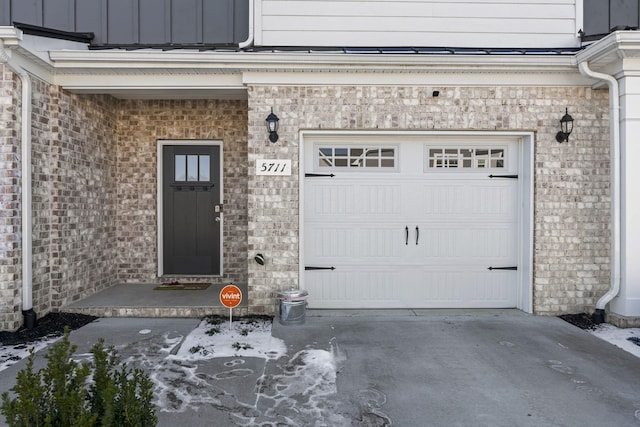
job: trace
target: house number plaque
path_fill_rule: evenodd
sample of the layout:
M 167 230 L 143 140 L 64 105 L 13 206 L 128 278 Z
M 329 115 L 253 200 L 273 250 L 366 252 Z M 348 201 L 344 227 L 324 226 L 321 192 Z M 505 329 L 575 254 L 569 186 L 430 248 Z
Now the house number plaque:
M 257 159 L 256 162 L 256 175 L 286 176 L 292 175 L 292 168 L 290 159 Z

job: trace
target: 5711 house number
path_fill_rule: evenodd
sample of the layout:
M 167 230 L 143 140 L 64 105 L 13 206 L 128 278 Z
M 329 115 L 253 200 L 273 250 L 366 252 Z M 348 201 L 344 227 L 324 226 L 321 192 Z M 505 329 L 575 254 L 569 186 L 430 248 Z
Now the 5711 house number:
M 260 159 L 256 161 L 256 175 L 286 176 L 291 175 L 291 160 L 289 159 L 280 160 L 274 159 Z

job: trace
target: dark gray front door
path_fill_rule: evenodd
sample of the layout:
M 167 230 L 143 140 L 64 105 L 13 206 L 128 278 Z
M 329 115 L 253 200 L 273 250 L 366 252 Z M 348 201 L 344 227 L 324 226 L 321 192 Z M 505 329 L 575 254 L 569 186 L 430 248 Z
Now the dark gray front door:
M 204 275 L 220 275 L 220 215 L 219 210 L 221 193 L 220 188 L 220 146 L 190 146 L 168 145 L 163 148 L 163 274 Z

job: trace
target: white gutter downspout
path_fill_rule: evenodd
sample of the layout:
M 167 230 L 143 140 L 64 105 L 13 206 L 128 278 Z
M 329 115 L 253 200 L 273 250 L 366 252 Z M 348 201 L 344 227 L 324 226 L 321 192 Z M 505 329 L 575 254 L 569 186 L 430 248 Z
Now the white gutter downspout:
M 24 325 L 27 329 L 31 329 L 35 326 L 36 316 L 33 310 L 32 296 L 32 261 L 33 257 L 32 242 L 32 187 L 31 164 L 31 77 L 21 66 L 11 63 L 11 55 L 5 50 L 4 43 L 0 39 L 0 63 L 5 63 L 20 78 L 22 87 L 21 126 L 21 177 L 22 203 L 21 216 L 22 228 L 21 232 L 22 236 L 22 311 L 24 318 Z
M 607 304 L 618 295 L 620 288 L 621 265 L 620 260 L 621 250 L 620 219 L 621 207 L 620 196 L 621 192 L 620 175 L 620 151 L 619 86 L 617 81 L 613 76 L 593 71 L 589 68 L 588 61 L 578 63 L 581 74 L 594 78 L 606 81 L 609 87 L 611 115 L 610 121 L 611 145 L 610 153 L 611 157 L 611 182 L 612 186 L 611 201 L 611 215 L 612 219 L 611 240 L 611 277 L 610 290 L 596 302 L 596 308 L 593 318 L 594 323 L 603 323 L 605 319 L 605 309 Z
M 254 17 L 255 13 L 254 6 L 254 0 L 249 0 L 249 9 L 248 36 L 246 40 L 238 44 L 238 47 L 241 49 L 252 46 L 254 42 Z

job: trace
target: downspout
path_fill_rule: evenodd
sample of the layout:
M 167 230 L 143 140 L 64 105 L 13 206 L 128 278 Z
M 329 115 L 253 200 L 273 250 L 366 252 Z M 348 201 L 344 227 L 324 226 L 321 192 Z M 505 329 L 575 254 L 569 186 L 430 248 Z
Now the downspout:
M 254 17 L 255 13 L 254 6 L 254 0 L 249 0 L 249 13 L 248 32 L 248 36 L 246 40 L 239 43 L 238 45 L 239 49 L 242 49 L 253 46 L 254 40 Z
M 599 324 L 604 322 L 606 305 L 619 294 L 620 288 L 621 265 L 620 260 L 621 249 L 620 218 L 621 207 L 620 196 L 620 166 L 621 162 L 620 153 L 619 86 L 617 81 L 613 76 L 593 71 L 589 68 L 588 61 L 578 63 L 581 74 L 607 82 L 609 89 L 611 114 L 610 122 L 611 146 L 610 150 L 611 160 L 611 215 L 612 219 L 611 238 L 611 281 L 609 290 L 596 302 L 596 309 L 592 316 L 594 323 Z
M 31 164 L 31 77 L 21 66 L 11 63 L 11 55 L 5 48 L 4 43 L 0 39 L 0 63 L 4 63 L 20 78 L 22 87 L 21 126 L 21 175 L 22 203 L 21 216 L 22 228 L 21 232 L 22 238 L 22 300 L 23 326 L 28 329 L 34 329 L 36 321 L 36 315 L 33 310 L 32 279 L 32 262 L 33 256 L 32 243 L 32 187 Z

